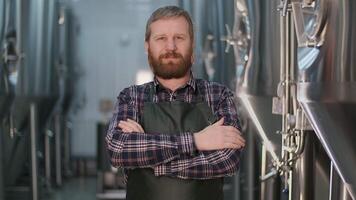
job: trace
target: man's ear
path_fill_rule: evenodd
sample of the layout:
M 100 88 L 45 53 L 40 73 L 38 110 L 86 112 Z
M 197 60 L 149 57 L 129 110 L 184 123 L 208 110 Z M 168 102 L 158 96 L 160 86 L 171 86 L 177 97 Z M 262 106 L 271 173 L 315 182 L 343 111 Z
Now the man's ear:
M 149 45 L 147 41 L 146 40 L 144 44 L 145 52 L 147 55 L 148 53 Z

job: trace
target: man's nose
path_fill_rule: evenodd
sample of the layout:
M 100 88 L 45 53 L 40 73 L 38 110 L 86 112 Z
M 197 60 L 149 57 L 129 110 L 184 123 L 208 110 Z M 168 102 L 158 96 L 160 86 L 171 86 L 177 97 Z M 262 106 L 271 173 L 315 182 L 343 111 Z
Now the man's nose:
M 173 51 L 177 49 L 176 43 L 174 39 L 175 38 L 170 38 L 169 40 L 168 38 L 166 45 L 166 49 L 170 51 Z

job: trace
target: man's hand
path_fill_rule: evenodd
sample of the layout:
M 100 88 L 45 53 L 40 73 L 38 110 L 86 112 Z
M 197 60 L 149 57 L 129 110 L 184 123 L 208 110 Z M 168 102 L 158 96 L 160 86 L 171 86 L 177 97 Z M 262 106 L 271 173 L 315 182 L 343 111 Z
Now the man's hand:
M 140 124 L 139 125 L 136 121 L 129 119 L 125 120 L 127 121 L 122 120 L 119 122 L 118 127 L 122 129 L 122 131 L 126 132 L 127 133 L 135 132 L 140 133 L 144 133 L 144 131 Z
M 207 127 L 201 131 L 194 134 L 195 143 L 198 150 L 202 151 L 203 150 L 215 150 L 229 148 L 235 149 L 239 149 L 245 146 L 245 141 L 241 135 L 240 131 L 234 127 L 232 126 L 225 126 L 223 125 L 224 121 L 224 118 L 221 118 L 220 120 L 213 124 Z

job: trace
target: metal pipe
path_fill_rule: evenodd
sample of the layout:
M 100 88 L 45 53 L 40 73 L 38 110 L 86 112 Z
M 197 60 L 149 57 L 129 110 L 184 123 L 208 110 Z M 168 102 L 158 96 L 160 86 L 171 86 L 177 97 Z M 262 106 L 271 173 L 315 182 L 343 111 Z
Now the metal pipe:
M 234 200 L 241 199 L 241 194 L 242 192 L 241 187 L 243 187 L 243 184 L 241 182 L 241 169 L 240 172 L 233 177 L 233 179 L 235 187 L 233 190 L 233 198 Z
M 305 147 L 299 158 L 296 162 L 293 168 L 294 173 L 293 174 L 293 185 L 292 183 L 293 191 L 293 200 L 306 200 L 314 198 L 314 193 L 315 189 L 314 185 L 315 181 L 314 160 L 314 153 L 315 155 L 314 146 L 314 141 L 315 137 L 313 132 L 309 131 L 302 135 L 302 137 L 305 137 Z
M 281 17 L 283 18 L 281 26 L 284 34 L 281 36 L 284 38 L 281 38 L 284 48 L 282 51 L 284 52 L 282 56 L 284 61 L 281 65 L 281 77 L 284 78 L 279 81 L 281 81 L 283 90 L 284 90 L 282 98 L 283 106 L 282 105 L 283 110 L 282 119 L 282 150 L 281 154 L 284 165 L 289 165 L 289 160 L 291 156 L 288 150 L 291 144 L 288 125 L 288 119 L 287 117 L 290 111 L 289 109 L 290 99 L 289 89 L 290 89 L 289 73 L 290 61 L 290 49 L 289 45 L 290 41 L 290 14 L 288 10 L 286 10 Z M 292 176 L 291 171 L 287 169 L 283 174 L 285 179 L 284 184 L 284 191 L 288 191 L 288 198 L 291 199 L 292 190 L 291 183 Z
M 25 14 L 24 15 L 23 2 L 22 0 L 18 0 L 14 3 L 16 3 L 16 46 L 16 52 L 18 56 L 16 64 L 16 69 L 19 73 L 21 67 L 25 66 L 23 63 L 24 59 L 23 59 L 25 55 L 24 56 L 23 43 L 23 31 L 22 29 L 24 25 L 23 19 Z M 22 79 L 17 80 L 21 82 L 20 86 L 21 85 L 25 85 L 23 83 L 24 80 Z M 23 87 L 17 87 L 18 90 L 22 90 L 25 88 Z M 12 127 L 12 131 L 13 129 L 15 134 L 16 132 L 16 131 L 15 127 Z M 20 92 L 22 95 L 24 91 L 20 91 Z
M 54 117 L 55 121 L 55 154 L 56 178 L 56 182 L 57 186 L 61 186 L 62 184 L 62 172 L 61 165 L 62 167 L 61 158 L 62 158 L 61 151 L 61 116 L 58 112 Z
M 258 181 L 258 176 L 256 172 L 259 170 L 256 166 L 256 160 L 257 158 L 256 153 L 257 155 L 256 148 L 256 139 L 254 133 L 253 135 L 251 131 L 247 135 L 247 148 L 245 154 L 246 158 L 245 162 L 247 163 L 247 170 L 245 170 L 246 175 L 246 179 L 247 195 L 244 199 L 249 200 L 253 200 L 257 199 L 258 196 L 256 190 L 256 178 Z M 249 120 L 248 123 L 250 124 L 247 125 L 249 130 L 253 130 Z
M 30 106 L 30 138 L 31 158 L 31 182 L 32 196 L 32 200 L 37 200 L 38 198 L 38 171 L 37 148 L 37 136 L 38 130 L 37 117 L 37 107 L 35 103 L 31 103 Z
M 22 2 L 21 0 L 17 0 L 16 3 L 16 15 L 17 13 L 16 20 L 16 30 L 17 34 L 16 41 L 16 50 L 20 60 L 21 59 L 22 49 L 22 40 L 21 36 L 22 32 L 22 25 L 23 27 L 22 20 Z M 18 70 L 21 63 L 21 61 L 19 60 L 17 63 L 17 68 Z
M 45 134 L 45 145 L 44 143 L 45 149 L 45 174 L 48 185 L 49 184 L 51 183 L 51 157 L 50 140 L 50 133 L 48 131 L 50 130 L 47 130 Z
M 5 199 L 4 196 L 4 188 L 3 177 L 4 179 L 3 172 L 3 153 L 2 155 L 3 142 L 2 140 L 3 134 L 0 129 L 0 199 Z
M 329 192 L 329 200 L 337 200 L 339 195 L 338 194 L 339 192 L 339 188 L 337 187 L 340 183 L 340 179 L 335 173 L 335 171 L 333 163 L 331 161 L 330 170 L 330 175 Z
M 64 151 L 63 159 L 64 173 L 65 175 L 70 173 L 70 151 L 71 153 L 70 144 L 70 134 L 71 126 L 70 122 L 67 122 L 66 117 L 63 119 L 64 127 L 64 135 L 63 139 L 64 143 L 63 145 Z
M 265 145 L 262 144 L 262 150 L 261 155 L 262 153 L 261 160 L 261 175 L 262 175 L 266 174 L 267 162 L 267 153 Z M 261 186 L 260 191 L 261 193 L 260 200 L 265 200 L 264 198 L 266 195 L 266 182 L 262 181 L 264 182 L 261 182 Z

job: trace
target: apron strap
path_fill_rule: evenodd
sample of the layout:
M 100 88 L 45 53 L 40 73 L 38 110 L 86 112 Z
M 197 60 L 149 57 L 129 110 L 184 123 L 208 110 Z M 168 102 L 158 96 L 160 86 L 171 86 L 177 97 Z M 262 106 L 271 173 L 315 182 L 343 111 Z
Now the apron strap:
M 146 102 L 156 103 L 158 102 L 158 98 L 154 87 L 156 86 L 153 84 L 151 84 L 148 89 L 148 101 Z M 202 94 L 201 89 L 197 83 L 196 85 L 196 89 L 194 93 L 195 95 L 192 96 L 192 103 L 203 102 L 204 100 L 204 96 Z

